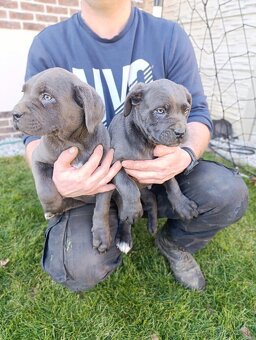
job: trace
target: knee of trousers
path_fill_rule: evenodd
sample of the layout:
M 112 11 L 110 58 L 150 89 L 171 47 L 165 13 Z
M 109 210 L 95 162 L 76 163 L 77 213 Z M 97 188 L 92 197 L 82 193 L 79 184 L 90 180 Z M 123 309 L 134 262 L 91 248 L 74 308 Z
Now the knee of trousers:
M 118 267 L 121 262 L 121 256 L 119 251 L 113 242 L 112 246 L 106 253 L 102 254 L 92 247 L 92 242 L 91 223 L 92 215 L 88 214 L 84 214 L 84 208 L 82 207 L 68 212 L 50 222 L 46 234 L 45 245 L 42 260 L 43 269 L 49 274 L 54 281 L 66 287 L 72 291 L 85 291 L 89 290 L 102 281 Z M 115 235 L 117 226 L 117 222 L 116 216 L 110 218 L 112 238 L 113 240 Z
M 248 205 L 248 190 L 246 185 L 241 177 L 236 170 L 230 169 L 218 163 L 206 161 L 200 161 L 199 165 L 195 167 L 193 172 L 187 176 L 182 176 L 180 186 L 183 193 L 196 202 L 198 205 L 199 214 L 209 214 L 215 217 L 225 218 L 226 223 L 224 224 L 228 225 L 236 221 L 242 217 L 246 210 Z

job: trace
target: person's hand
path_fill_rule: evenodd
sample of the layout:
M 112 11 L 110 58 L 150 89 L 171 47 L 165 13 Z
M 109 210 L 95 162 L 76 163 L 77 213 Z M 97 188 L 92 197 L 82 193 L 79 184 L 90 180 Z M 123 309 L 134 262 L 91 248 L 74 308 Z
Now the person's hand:
M 89 159 L 82 167 L 76 168 L 71 165 L 72 161 L 77 157 L 78 150 L 75 146 L 62 152 L 54 165 L 53 176 L 53 181 L 59 193 L 65 197 L 76 197 L 84 195 L 92 195 L 103 192 L 109 191 L 116 188 L 113 184 L 109 183 L 112 179 L 119 171 L 121 168 L 121 163 L 118 161 L 111 166 L 114 151 L 110 149 L 102 161 L 103 153 L 103 146 L 98 145 Z
M 139 161 L 127 160 L 123 161 L 122 164 L 127 174 L 135 178 L 139 183 L 144 184 L 161 184 L 170 179 L 174 177 L 183 171 L 187 168 L 191 161 L 190 155 L 184 150 L 179 147 L 169 147 L 161 145 L 155 146 L 154 153 L 155 159 L 151 160 L 137 160 Z

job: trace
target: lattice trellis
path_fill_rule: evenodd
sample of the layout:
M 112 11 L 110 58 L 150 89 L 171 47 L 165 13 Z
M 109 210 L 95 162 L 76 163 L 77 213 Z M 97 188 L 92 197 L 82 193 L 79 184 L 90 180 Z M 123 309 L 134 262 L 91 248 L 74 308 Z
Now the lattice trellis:
M 205 91 L 213 119 L 224 119 L 231 123 L 231 127 L 233 131 L 233 136 L 229 135 L 227 140 L 214 140 L 211 144 L 214 149 L 224 156 L 232 160 L 234 164 L 249 164 L 256 167 L 255 145 L 256 141 L 256 4 L 254 0 L 165 0 L 163 6 L 163 16 L 179 23 L 189 35 L 194 47 Z M 232 137 L 238 137 L 235 141 Z

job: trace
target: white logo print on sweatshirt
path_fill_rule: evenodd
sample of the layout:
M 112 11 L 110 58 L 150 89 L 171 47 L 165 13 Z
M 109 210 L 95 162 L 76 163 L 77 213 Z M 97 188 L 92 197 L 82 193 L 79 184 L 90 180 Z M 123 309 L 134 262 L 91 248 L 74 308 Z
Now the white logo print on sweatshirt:
M 112 102 L 115 114 L 116 114 L 122 111 L 124 106 L 124 102 L 128 91 L 136 84 L 139 82 L 139 72 L 140 74 L 140 78 L 144 83 L 148 83 L 154 80 L 153 79 L 152 66 L 146 61 L 142 59 L 139 59 L 134 61 L 131 65 L 127 65 L 123 67 L 122 74 L 122 82 L 121 95 L 119 96 L 118 90 L 114 78 L 113 73 L 111 69 L 93 69 L 93 75 L 94 79 L 95 89 L 105 103 L 102 81 L 101 77 L 104 76 L 106 84 L 107 84 Z M 88 83 L 85 72 L 83 69 L 72 68 L 73 73 L 86 83 Z M 102 121 L 105 122 L 106 118 Z

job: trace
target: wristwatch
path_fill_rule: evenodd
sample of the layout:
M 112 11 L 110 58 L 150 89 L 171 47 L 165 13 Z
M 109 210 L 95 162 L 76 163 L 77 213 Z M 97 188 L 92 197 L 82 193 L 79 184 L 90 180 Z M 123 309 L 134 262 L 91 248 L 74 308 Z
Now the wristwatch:
M 197 159 L 196 158 L 194 151 L 189 147 L 183 146 L 185 147 L 181 147 L 181 149 L 185 150 L 190 156 L 191 158 L 191 162 L 188 166 L 183 172 L 184 175 L 188 175 L 197 164 L 199 163 Z

